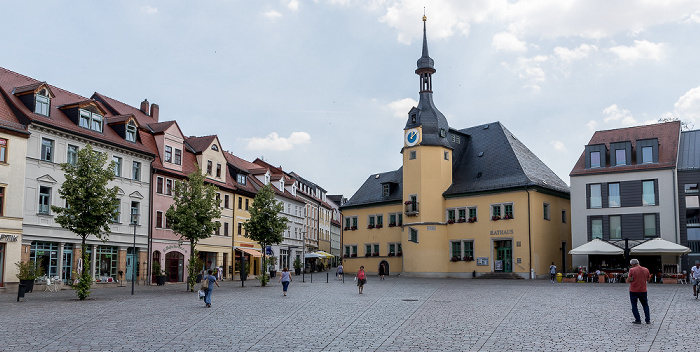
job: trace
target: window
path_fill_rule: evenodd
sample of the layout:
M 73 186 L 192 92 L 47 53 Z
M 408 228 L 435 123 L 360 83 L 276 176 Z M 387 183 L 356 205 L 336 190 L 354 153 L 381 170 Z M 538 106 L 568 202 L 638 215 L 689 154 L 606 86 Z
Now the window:
M 357 216 L 353 216 L 355 217 L 352 217 L 352 228 L 355 228 L 356 229 L 358 224 L 358 220 Z
M 619 207 L 621 206 L 620 199 L 620 184 L 618 183 L 609 183 L 608 186 L 608 207 Z
M 504 204 L 504 218 L 507 219 L 512 219 L 513 217 L 513 204 Z
M 169 220 L 166 213 L 165 215 L 164 213 L 164 226 L 166 229 L 170 229 L 170 224 Z
M 5 187 L 0 187 L 0 216 L 4 216 L 4 203 Z
M 206 169 L 207 174 L 211 176 L 213 171 L 213 164 L 211 160 L 208 160 L 207 163 L 207 171 Z
M 461 208 L 459 209 L 458 210 L 458 217 L 459 221 L 466 221 L 466 210 L 465 208 Z
M 698 188 L 698 184 L 696 183 L 694 184 L 685 184 L 684 187 L 685 189 L 685 193 L 698 193 L 699 189 Z
M 609 216 L 610 236 L 611 239 L 621 239 L 621 216 Z
M 134 161 L 133 163 L 132 170 L 132 179 L 138 181 L 140 181 L 141 173 L 141 163 L 139 162 Z
M 365 244 L 365 256 L 370 256 L 372 253 L 372 245 L 370 244 Z
M 169 179 L 166 179 L 166 183 L 165 192 L 166 195 L 172 195 L 173 185 L 173 180 Z
M 473 207 L 475 208 L 469 208 L 469 220 L 470 218 L 473 222 L 477 220 L 477 208 Z
M 374 244 L 373 247 L 373 251 L 374 255 L 379 255 L 379 244 Z
M 616 149 L 615 152 L 616 162 L 616 166 L 620 166 L 625 165 L 627 164 L 626 159 L 626 150 L 624 149 Z
M 137 134 L 136 126 L 132 123 L 134 122 L 129 122 L 126 126 L 126 140 L 132 142 L 136 142 L 136 132 Z
M 84 110 L 80 110 L 79 125 L 81 127 L 89 129 L 90 127 L 90 114 L 89 112 Z
M 0 138 L 0 162 L 5 163 L 7 163 L 7 150 L 8 140 L 3 138 Z
M 46 90 L 42 89 L 39 93 L 36 94 L 35 101 L 35 113 L 40 115 L 49 116 L 50 99 L 47 94 Z
M 163 228 L 163 212 L 161 211 L 157 211 L 156 214 L 156 225 L 155 223 L 156 228 Z
M 222 167 L 221 164 L 217 163 L 216 176 L 218 178 L 222 177 L 221 176 Z
M 121 199 L 117 199 L 117 207 L 113 217 L 111 220 L 112 223 L 119 223 L 120 216 L 121 212 Z
M 591 238 L 594 239 L 602 239 L 603 235 L 603 230 L 602 219 L 598 218 L 594 219 L 591 219 Z
M 591 152 L 590 153 L 590 167 L 593 168 L 597 168 L 601 167 L 601 163 L 600 152 L 598 151 L 593 151 Z
M 140 203 L 132 200 L 131 205 L 131 211 L 130 213 L 131 217 L 129 222 L 133 225 L 135 218 L 136 215 L 136 218 L 140 218 L 138 216 L 140 213 Z M 140 219 L 136 219 L 136 223 L 138 226 Z
M 416 159 L 417 155 L 417 152 L 415 151 L 410 151 L 409 154 L 409 159 L 411 160 Z
M 50 187 L 40 186 L 39 189 L 39 214 L 49 214 L 50 212 L 51 198 L 51 189 Z
M 72 145 L 68 145 L 67 152 L 67 163 L 74 166 L 77 165 L 78 152 L 79 148 L 76 146 Z
M 543 203 L 543 214 L 544 220 L 550 220 L 550 205 L 547 203 Z
M 220 193 L 216 193 L 215 197 L 217 206 L 221 207 L 221 195 Z
M 657 236 L 656 229 L 656 215 L 654 214 L 645 214 L 644 217 L 644 237 L 655 237 Z
M 382 187 L 382 196 L 385 197 L 389 196 L 390 192 L 390 184 L 383 184 Z
M 225 195 L 224 198 L 224 208 L 229 209 L 230 203 L 230 197 L 229 195 Z
M 103 116 L 96 113 L 90 112 L 91 111 L 81 109 L 80 111 L 79 126 L 85 128 L 93 130 L 98 132 L 102 132 L 103 122 Z
M 228 222 L 224 222 L 224 236 L 229 236 L 229 224 Z
M 375 226 L 375 217 L 374 215 L 370 215 L 369 217 L 368 215 L 368 228 L 374 228 Z
M 499 204 L 497 205 L 492 205 L 492 215 L 494 218 L 499 217 L 500 219 L 501 213 L 501 205 Z
M 181 165 L 182 161 L 182 152 L 181 150 L 176 148 L 175 151 L 175 153 L 174 164 L 179 165 Z
M 122 159 L 121 157 L 113 156 L 114 170 L 114 174 L 115 176 L 120 177 L 121 175 L 122 163 Z
M 220 235 L 221 225 L 222 224 L 218 221 L 215 221 L 216 227 L 215 231 L 215 235 Z
M 161 177 L 157 177 L 156 193 L 159 194 L 163 194 L 164 179 Z
M 49 139 L 43 138 L 42 137 L 41 154 L 41 160 L 52 162 L 53 162 L 53 157 L 54 141 Z
M 451 209 L 447 210 L 447 221 L 450 222 L 454 223 L 455 221 L 455 211 L 454 209 Z
M 245 185 L 246 184 L 246 180 L 245 175 L 241 174 L 237 174 L 237 183 L 243 185 Z
M 589 206 L 591 208 L 600 208 L 602 207 L 601 186 L 600 184 L 592 184 L 590 185 L 589 186 L 590 191 Z
M 378 227 L 382 227 L 383 225 L 383 215 L 378 215 L 376 216 L 377 222 L 376 226 Z
M 164 158 L 165 162 L 172 162 L 172 147 L 170 146 L 165 146 L 165 153 Z
M 211 147 L 212 150 L 217 151 L 218 151 L 218 148 L 216 144 L 213 144 Z
M 449 160 L 449 153 L 448 151 L 444 151 L 444 160 Z
M 562 210 L 562 223 L 567 223 L 566 210 Z
M 646 147 L 642 147 L 642 163 L 653 163 L 653 147 L 649 146 L 644 146 Z
M 389 243 L 388 246 L 388 250 L 389 256 L 395 256 L 396 254 L 396 243 Z
M 239 197 L 238 205 L 238 209 L 241 210 L 242 208 L 242 197 Z
M 655 182 L 654 180 L 649 180 L 647 181 L 642 181 L 642 205 L 647 206 L 652 205 L 656 205 L 655 198 L 655 194 L 654 190 Z
M 463 241 L 464 252 L 464 256 L 471 260 L 474 258 L 474 250 L 473 241 L 469 240 L 471 241 Z
M 246 199 L 245 202 L 245 210 L 248 211 L 249 207 L 249 199 Z
M 460 258 L 456 260 L 461 260 L 462 254 L 462 246 L 461 248 L 462 242 L 460 241 L 455 241 L 451 242 L 451 257 L 454 258 Z
M 409 241 L 413 242 L 418 243 L 418 232 L 417 230 L 413 228 L 409 228 Z
M 238 223 L 237 229 L 237 233 L 239 236 L 242 235 L 242 223 Z

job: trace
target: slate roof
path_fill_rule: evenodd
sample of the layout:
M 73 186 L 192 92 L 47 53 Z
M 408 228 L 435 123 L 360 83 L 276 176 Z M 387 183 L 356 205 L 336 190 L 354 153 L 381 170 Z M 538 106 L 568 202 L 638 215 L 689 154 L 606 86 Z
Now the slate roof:
M 175 124 L 175 121 L 167 121 L 165 122 L 153 123 L 148 125 L 155 134 L 162 133 L 169 128 L 174 124 Z
M 460 143 L 450 142 L 453 149 L 453 183 L 442 195 L 446 197 L 464 195 L 478 192 L 493 191 L 524 187 L 539 187 L 568 195 L 570 191 L 568 185 L 562 180 L 503 125 L 499 121 L 460 130 L 449 131 L 460 136 Z M 343 207 L 347 207 L 395 201 L 402 201 L 402 168 L 397 170 L 370 176 L 352 197 Z M 388 197 L 382 197 L 382 185 L 386 182 L 396 182 L 400 186 L 393 189 Z
M 659 147 L 658 156 L 658 163 L 638 164 L 611 167 L 610 162 L 610 157 L 606 158 L 607 165 L 604 167 L 589 169 L 585 169 L 585 148 L 570 174 L 572 176 L 613 172 L 623 172 L 671 168 L 676 166 L 681 127 L 680 121 L 672 121 L 670 122 L 601 131 L 596 131 L 587 145 L 596 145 L 605 144 L 607 149 L 610 150 L 610 143 L 629 141 L 631 143 L 633 151 L 633 160 L 635 158 L 636 142 L 638 140 L 657 138 Z
M 376 174 L 370 175 L 364 183 L 352 197 L 341 207 L 349 207 L 396 201 L 402 202 L 403 193 L 402 189 L 403 183 L 403 174 L 402 167 L 397 170 Z M 382 196 L 382 185 L 388 182 L 397 184 L 397 187 L 391 187 L 391 191 L 388 197 Z
M 694 170 L 700 169 L 700 130 L 694 130 L 692 131 L 685 131 L 681 132 L 678 161 L 677 168 L 679 171 Z
M 198 154 L 202 152 L 207 149 L 216 138 L 216 135 L 209 135 L 211 136 L 193 137 L 186 137 L 185 140 L 188 145 Z

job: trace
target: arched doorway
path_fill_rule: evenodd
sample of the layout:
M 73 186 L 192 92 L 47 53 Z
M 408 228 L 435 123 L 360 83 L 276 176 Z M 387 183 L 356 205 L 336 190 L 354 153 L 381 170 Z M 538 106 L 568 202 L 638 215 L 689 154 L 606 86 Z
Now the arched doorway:
M 166 254 L 165 263 L 167 278 L 168 282 L 183 282 L 184 262 L 184 255 L 176 251 L 172 251 Z
M 389 263 L 385 260 L 383 260 L 379 263 L 377 272 L 381 275 L 382 273 L 382 264 L 384 265 L 383 272 L 384 275 L 389 276 L 390 274 L 389 267 Z

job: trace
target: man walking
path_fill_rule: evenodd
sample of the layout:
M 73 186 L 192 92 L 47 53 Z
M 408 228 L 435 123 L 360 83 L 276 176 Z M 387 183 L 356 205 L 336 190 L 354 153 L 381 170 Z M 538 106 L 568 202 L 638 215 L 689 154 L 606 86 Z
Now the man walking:
M 556 276 L 556 267 L 553 261 L 551 266 L 550 264 L 549 270 L 550 268 L 550 282 L 553 283 L 555 282 Z
M 693 285 L 694 295 L 696 298 L 698 295 L 698 284 L 700 284 L 700 262 L 696 262 L 695 266 L 691 267 L 691 284 Z
M 639 265 L 639 261 L 636 259 L 631 259 L 629 264 L 633 267 L 629 271 L 627 281 L 630 285 L 629 292 L 634 318 L 633 324 L 641 324 L 641 319 L 638 308 L 637 301 L 639 300 L 641 303 L 644 311 L 646 324 L 651 324 L 650 314 L 647 297 L 647 282 L 650 280 L 651 276 L 648 269 Z

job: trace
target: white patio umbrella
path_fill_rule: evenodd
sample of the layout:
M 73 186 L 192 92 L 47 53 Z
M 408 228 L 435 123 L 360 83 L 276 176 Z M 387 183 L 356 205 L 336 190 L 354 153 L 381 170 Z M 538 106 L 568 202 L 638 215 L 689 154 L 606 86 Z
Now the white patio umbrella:
M 691 252 L 690 248 L 659 238 L 654 238 L 654 239 L 647 241 L 636 246 L 631 248 L 630 253 L 635 254 L 674 254 L 679 255 Z
M 569 251 L 569 254 L 586 255 L 619 255 L 624 253 L 623 249 L 604 241 L 597 239 L 593 239 L 593 240 L 582 245 Z
M 320 255 L 315 253 L 306 253 L 305 256 L 306 259 L 317 258 L 322 258 L 324 257 Z

